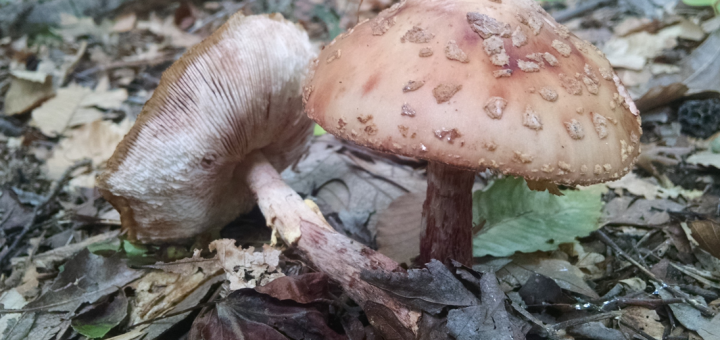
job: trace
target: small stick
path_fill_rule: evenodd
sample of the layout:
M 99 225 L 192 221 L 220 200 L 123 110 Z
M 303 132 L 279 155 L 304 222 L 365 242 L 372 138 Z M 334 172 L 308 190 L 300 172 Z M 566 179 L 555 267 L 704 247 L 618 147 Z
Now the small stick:
M 629 328 L 634 332 L 639 335 L 648 340 L 657 340 L 657 339 L 651 336 L 640 329 L 620 319 L 619 322 L 622 325 Z
M 12 253 L 19 245 L 24 238 L 32 229 L 44 208 L 60 193 L 66 182 L 70 180 L 72 173 L 80 167 L 91 165 L 91 160 L 86 159 L 76 163 L 67 169 L 55 184 L 55 186 L 49 195 L 39 204 L 34 208 L 31 219 L 16 238 L 10 247 L 4 249 L 0 254 L 0 265 L 4 263 L 8 254 Z
M 652 279 L 660 283 L 662 287 L 670 292 L 674 295 L 683 298 L 685 302 L 689 304 L 696 309 L 700 311 L 703 315 L 710 316 L 716 316 L 715 312 L 694 300 L 687 294 L 671 287 L 665 282 L 659 278 L 647 268 L 643 266 L 625 252 L 606 234 L 600 230 L 594 232 L 600 239 L 604 243 L 612 247 L 615 251 L 615 252 L 624 257 L 641 271 Z

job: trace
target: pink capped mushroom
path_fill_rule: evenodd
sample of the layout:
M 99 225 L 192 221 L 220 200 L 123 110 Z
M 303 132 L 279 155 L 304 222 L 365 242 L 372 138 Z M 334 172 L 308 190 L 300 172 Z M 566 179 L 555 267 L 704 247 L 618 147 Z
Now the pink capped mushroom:
M 556 22 L 534 0 L 437 0 L 433 1 L 405 0 L 382 12 L 376 18 L 361 23 L 326 46 L 314 66 L 314 75 L 305 87 L 306 113 L 326 130 L 336 136 L 376 150 L 428 160 L 428 188 L 423 210 L 420 261 L 451 258 L 466 264 L 472 260 L 471 227 L 471 190 L 476 172 L 488 169 L 504 174 L 525 177 L 532 188 L 557 190 L 556 185 L 585 185 L 616 179 L 630 171 L 639 152 L 640 122 L 639 112 L 602 52 L 591 44 L 578 38 Z
M 419 315 L 384 291 L 360 280 L 362 270 L 402 270 L 394 261 L 338 233 L 285 183 L 278 173 L 299 158 L 306 148 L 311 132 L 312 122 L 302 112 L 301 86 L 314 53 L 306 33 L 280 15 L 245 16 L 237 13 L 215 33 L 191 49 L 165 72 L 158 87 L 146 105 L 133 128 L 119 145 L 98 182 L 101 193 L 121 214 L 122 226 L 130 237 L 141 242 L 152 243 L 189 240 L 204 232 L 220 228 L 257 203 L 275 233 L 288 245 L 297 248 L 310 264 L 341 284 L 350 297 L 362 306 L 370 302 L 388 307 L 403 325 L 411 329 Z

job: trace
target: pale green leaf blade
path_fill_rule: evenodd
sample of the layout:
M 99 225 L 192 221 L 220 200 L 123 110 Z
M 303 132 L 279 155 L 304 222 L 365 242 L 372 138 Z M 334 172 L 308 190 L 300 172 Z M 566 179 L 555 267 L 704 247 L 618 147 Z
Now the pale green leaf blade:
M 564 196 L 555 196 L 545 191 L 541 192 L 531 191 L 522 178 L 505 178 L 496 181 L 486 189 L 473 193 L 473 224 L 478 225 L 482 220 L 486 221 L 482 230 L 474 236 L 473 247 L 473 256 L 491 255 L 497 257 L 509 256 L 516 252 L 550 251 L 556 249 L 560 243 L 571 242 L 577 237 L 586 236 L 598 228 L 602 205 L 601 195 L 605 188 L 601 186 L 586 188 L 582 190 L 563 190 Z

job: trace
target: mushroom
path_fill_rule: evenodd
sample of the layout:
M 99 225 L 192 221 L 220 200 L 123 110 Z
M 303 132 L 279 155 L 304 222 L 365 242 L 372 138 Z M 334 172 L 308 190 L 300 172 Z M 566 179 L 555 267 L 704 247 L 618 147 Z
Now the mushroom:
M 341 284 L 350 297 L 363 306 L 369 301 L 389 307 L 402 324 L 410 328 L 419 316 L 387 293 L 361 280 L 359 276 L 362 270 L 401 270 L 394 261 L 338 233 L 282 180 L 278 172 L 297 160 L 305 150 L 311 133 L 312 121 L 302 113 L 301 87 L 314 53 L 306 33 L 280 15 L 243 16 L 237 13 L 215 33 L 188 51 L 165 72 L 158 87 L 143 109 L 136 123 L 117 148 L 98 181 L 101 193 L 120 212 L 122 225 L 132 239 L 150 243 L 189 240 L 204 232 L 220 228 L 258 203 L 269 225 L 288 245 L 296 247 L 313 266 Z
M 502 174 L 525 177 L 532 188 L 557 190 L 556 185 L 585 185 L 616 179 L 630 171 L 639 152 L 640 121 L 639 112 L 610 64 L 599 49 L 575 36 L 551 17 L 534 0 L 472 1 L 440 0 L 435 1 L 405 0 L 382 12 L 376 18 L 361 23 L 326 46 L 319 56 L 311 79 L 304 88 L 306 113 L 327 131 L 338 137 L 380 151 L 428 160 L 428 188 L 423 210 L 420 261 L 451 258 L 468 265 L 472 258 L 471 227 L 471 190 L 476 172 L 489 169 Z M 426 39 L 411 40 L 406 37 L 420 31 Z M 430 48 L 439 52 L 422 57 L 418 52 Z

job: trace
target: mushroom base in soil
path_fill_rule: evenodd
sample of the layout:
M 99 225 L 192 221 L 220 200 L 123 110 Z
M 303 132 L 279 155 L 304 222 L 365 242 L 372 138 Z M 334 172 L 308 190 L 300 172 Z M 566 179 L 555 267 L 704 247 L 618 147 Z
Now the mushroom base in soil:
M 451 259 L 470 266 L 472 259 L 472 189 L 476 172 L 461 169 L 438 162 L 429 162 L 427 169 L 427 196 L 423 207 L 422 224 L 419 263 L 428 263 L 432 259 Z

